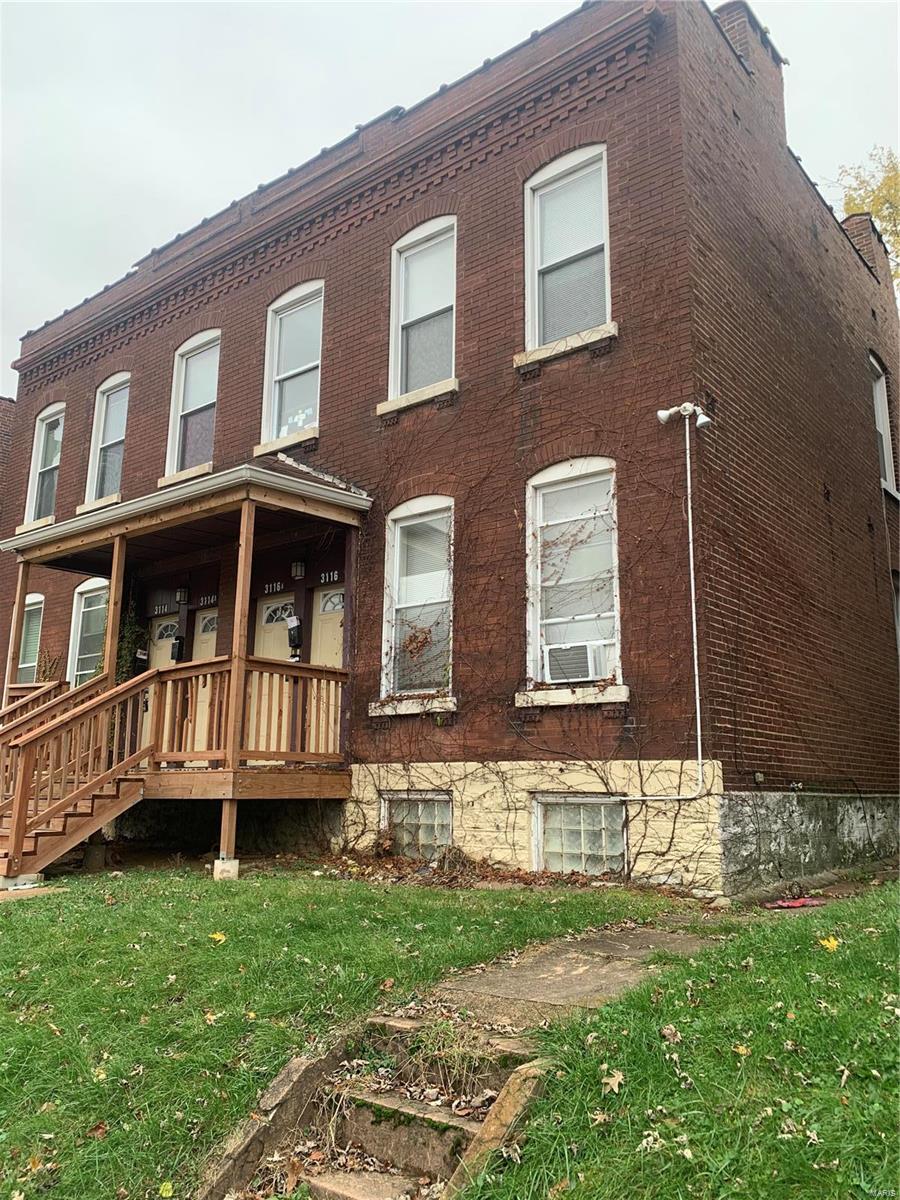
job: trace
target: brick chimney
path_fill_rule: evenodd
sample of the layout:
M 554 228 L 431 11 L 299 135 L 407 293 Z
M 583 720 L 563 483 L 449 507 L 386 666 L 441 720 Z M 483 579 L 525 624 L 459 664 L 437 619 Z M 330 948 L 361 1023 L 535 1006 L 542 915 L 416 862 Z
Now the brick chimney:
M 782 144 L 786 143 L 786 134 L 782 64 L 788 62 L 780 54 L 768 36 L 768 30 L 759 22 L 746 0 L 730 0 L 715 10 L 714 16 L 734 48 L 754 77 L 764 107 L 768 110 Z
M 880 280 L 890 279 L 890 263 L 886 246 L 878 229 L 869 213 L 856 213 L 846 216 L 841 222 L 842 226 L 861 256 Z

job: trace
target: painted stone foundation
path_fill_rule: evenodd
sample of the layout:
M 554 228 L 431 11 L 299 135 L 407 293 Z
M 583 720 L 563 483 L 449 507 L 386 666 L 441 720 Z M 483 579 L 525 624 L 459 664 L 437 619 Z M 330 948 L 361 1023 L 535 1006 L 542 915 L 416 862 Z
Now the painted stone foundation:
M 718 762 L 706 764 L 704 795 L 685 801 L 676 798 L 695 789 L 695 765 L 676 761 L 637 762 L 624 760 L 572 763 L 530 761 L 390 764 L 358 764 L 353 767 L 352 794 L 345 811 L 345 839 L 361 849 L 373 843 L 382 824 L 382 794 L 393 792 L 432 791 L 449 793 L 452 801 L 452 843 L 473 858 L 533 871 L 536 865 L 536 794 L 553 793 L 565 796 L 606 795 L 620 796 L 627 806 L 627 856 L 633 880 L 682 886 L 701 895 L 716 895 L 722 891 L 718 838 L 721 773 Z
M 870 861 L 889 859 L 898 852 L 898 797 L 885 795 L 856 796 L 785 792 L 747 792 L 723 794 L 720 803 L 720 827 L 718 841 L 721 847 L 723 891 L 730 895 L 768 883 L 810 876 L 828 868 L 852 866 Z

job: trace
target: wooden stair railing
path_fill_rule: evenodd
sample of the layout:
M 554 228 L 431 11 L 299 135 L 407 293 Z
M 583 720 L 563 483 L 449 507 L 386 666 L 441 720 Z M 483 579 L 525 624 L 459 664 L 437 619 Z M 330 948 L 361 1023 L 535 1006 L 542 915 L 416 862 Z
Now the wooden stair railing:
M 154 668 L 21 735 L 8 747 L 12 754 L 12 796 L 0 803 L 0 816 L 9 811 L 6 868 L 8 876 L 20 873 L 25 839 L 50 830 L 55 818 L 72 814 L 80 802 L 97 796 L 108 784 L 118 787 L 119 777 L 153 756 L 149 724 L 145 719 L 145 694 L 154 687 L 159 672 Z
M 278 762 L 342 762 L 340 729 L 343 691 L 349 677 L 347 672 L 341 669 L 250 656 L 247 660 L 244 700 L 244 715 L 240 754 L 241 761 Z

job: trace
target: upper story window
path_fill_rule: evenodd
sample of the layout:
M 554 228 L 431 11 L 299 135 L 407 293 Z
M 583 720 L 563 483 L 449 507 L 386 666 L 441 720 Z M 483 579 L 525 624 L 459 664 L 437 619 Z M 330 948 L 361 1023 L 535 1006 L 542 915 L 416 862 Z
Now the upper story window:
M 16 683 L 36 683 L 44 603 L 44 596 L 35 592 L 26 596 L 20 645 Z
M 621 683 L 618 599 L 617 536 L 613 460 L 602 458 L 583 458 L 550 467 L 532 478 L 528 485 L 528 554 L 529 564 L 528 635 L 531 678 L 548 683 L 568 683 L 610 680 Z
M 452 545 L 453 501 L 447 496 L 428 496 L 409 501 L 390 512 L 387 524 L 385 575 L 383 695 L 416 694 L 449 690 L 451 679 L 452 587 Z
M 129 398 L 130 374 L 123 372 L 112 376 L 101 384 L 96 393 L 93 429 L 85 499 L 87 503 L 117 494 L 120 490 Z
M 565 155 L 537 172 L 525 185 L 526 308 L 526 348 L 530 350 L 603 325 L 610 321 L 607 216 L 606 155 L 604 146 L 590 146 Z
M 302 435 L 304 431 L 313 430 L 318 424 L 320 369 L 324 286 L 320 280 L 291 289 L 268 308 L 262 442 Z
M 220 343 L 220 330 L 214 329 L 202 332 L 189 339 L 175 352 L 167 466 L 168 475 L 212 462 Z
M 454 374 L 456 245 L 456 217 L 441 217 L 423 224 L 395 243 L 392 252 L 391 313 L 391 352 L 390 385 L 392 399 L 452 379 Z
M 25 521 L 35 521 L 54 516 L 65 412 L 65 403 L 57 403 L 47 407 L 36 418 L 30 478 L 26 506 Z
M 885 371 L 875 357 L 870 355 L 869 359 L 871 372 L 875 423 L 879 454 L 880 474 L 882 485 L 896 492 L 896 478 L 895 474 Z

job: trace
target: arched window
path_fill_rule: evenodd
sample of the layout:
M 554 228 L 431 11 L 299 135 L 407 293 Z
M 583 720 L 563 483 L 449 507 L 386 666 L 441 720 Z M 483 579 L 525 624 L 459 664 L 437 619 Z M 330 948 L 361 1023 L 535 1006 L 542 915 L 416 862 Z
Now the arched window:
M 453 502 L 450 497 L 433 495 L 416 498 L 401 505 L 388 514 L 386 536 L 382 695 L 423 694 L 450 691 L 451 680 Z
M 212 462 L 221 331 L 216 328 L 193 335 L 177 349 L 174 360 L 166 475 L 172 475 L 186 470 L 207 468 Z
M 604 145 L 583 147 L 553 161 L 530 178 L 525 185 L 526 350 L 554 344 L 573 335 L 587 333 L 610 322 L 606 158 Z
M 455 353 L 456 229 L 456 217 L 446 215 L 424 223 L 397 241 L 392 248 L 391 289 L 390 399 L 447 384 L 447 391 L 454 387 Z
M 316 436 L 318 431 L 321 348 L 324 293 L 324 281 L 316 280 L 291 289 L 270 305 L 267 314 L 266 352 L 261 440 L 263 446 L 274 440 L 287 444 Z
M 610 458 L 590 457 L 570 460 L 539 472 L 527 484 L 528 651 L 530 679 L 550 684 L 608 680 L 621 683 L 619 620 L 615 464 Z
M 65 404 L 61 402 L 46 407 L 36 418 L 31 467 L 25 517 L 26 522 L 42 520 L 55 516 L 57 486 L 65 413 Z
M 109 587 L 109 581 L 104 578 L 93 578 L 79 585 L 74 593 L 67 676 L 72 688 L 85 683 L 98 673 L 102 667 Z
M 44 604 L 44 595 L 37 593 L 31 593 L 26 596 L 16 678 L 17 683 L 33 683 L 37 681 L 37 673 Z
M 94 418 L 85 499 L 87 504 L 103 499 L 117 496 L 120 490 L 129 400 L 130 376 L 129 372 L 119 372 L 106 379 L 96 390 Z

